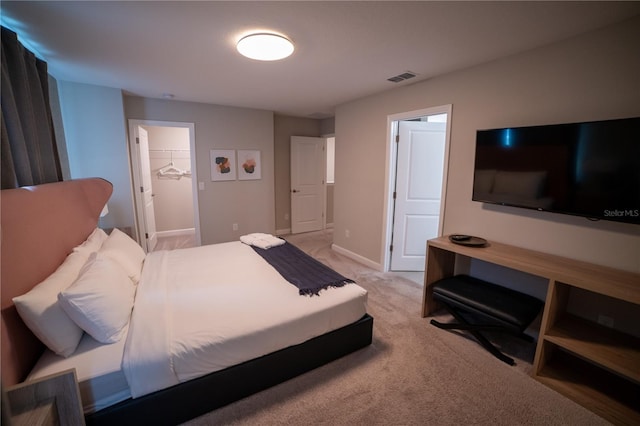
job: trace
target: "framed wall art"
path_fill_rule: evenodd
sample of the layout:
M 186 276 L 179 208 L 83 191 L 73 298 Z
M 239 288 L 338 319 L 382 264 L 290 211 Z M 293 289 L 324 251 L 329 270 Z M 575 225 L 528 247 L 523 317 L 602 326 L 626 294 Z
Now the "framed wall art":
M 211 181 L 225 181 L 236 180 L 237 173 L 236 170 L 236 158 L 234 150 L 210 150 L 211 164 Z
M 259 150 L 238 150 L 237 164 L 238 176 L 238 180 L 256 180 L 261 179 L 261 154 Z

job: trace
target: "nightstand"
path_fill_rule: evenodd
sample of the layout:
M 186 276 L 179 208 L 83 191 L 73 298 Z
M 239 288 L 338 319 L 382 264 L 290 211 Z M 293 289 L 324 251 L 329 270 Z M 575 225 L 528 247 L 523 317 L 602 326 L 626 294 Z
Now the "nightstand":
M 84 426 L 85 422 L 76 376 L 75 369 L 71 369 L 35 380 L 21 383 L 6 389 L 6 400 L 8 411 L 8 417 L 12 426 L 58 425 L 71 426 Z
M 132 227 L 117 227 L 117 229 L 118 229 L 129 236 L 135 239 L 133 235 L 133 231 Z M 116 228 L 102 228 L 107 234 L 111 234 L 111 232 Z

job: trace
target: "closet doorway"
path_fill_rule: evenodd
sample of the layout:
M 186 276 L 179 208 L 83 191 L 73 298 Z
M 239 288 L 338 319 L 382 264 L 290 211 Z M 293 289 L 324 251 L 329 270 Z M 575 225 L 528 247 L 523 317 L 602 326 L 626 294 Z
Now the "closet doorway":
M 136 206 L 136 215 L 137 235 L 141 244 L 147 252 L 160 249 L 191 247 L 200 245 L 200 236 L 196 179 L 194 127 L 194 123 L 184 123 L 141 120 L 129 120 L 130 134 L 130 144 Z M 141 143 L 141 136 L 147 134 L 147 143 Z

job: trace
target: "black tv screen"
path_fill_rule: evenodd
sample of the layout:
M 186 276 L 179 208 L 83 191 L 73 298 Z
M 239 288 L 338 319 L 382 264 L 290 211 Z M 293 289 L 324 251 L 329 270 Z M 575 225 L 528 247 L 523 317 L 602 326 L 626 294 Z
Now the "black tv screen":
M 477 130 L 473 192 L 472 200 L 483 202 L 582 216 L 589 218 L 640 224 L 640 117 L 613 120 L 482 130 Z

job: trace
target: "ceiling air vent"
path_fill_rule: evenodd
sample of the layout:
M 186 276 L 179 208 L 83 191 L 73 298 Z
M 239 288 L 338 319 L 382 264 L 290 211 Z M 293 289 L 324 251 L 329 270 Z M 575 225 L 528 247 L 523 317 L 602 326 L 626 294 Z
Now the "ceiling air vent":
M 415 77 L 417 74 L 410 71 L 407 71 L 403 73 L 392 77 L 387 79 L 389 81 L 396 83 Z

